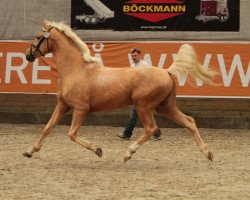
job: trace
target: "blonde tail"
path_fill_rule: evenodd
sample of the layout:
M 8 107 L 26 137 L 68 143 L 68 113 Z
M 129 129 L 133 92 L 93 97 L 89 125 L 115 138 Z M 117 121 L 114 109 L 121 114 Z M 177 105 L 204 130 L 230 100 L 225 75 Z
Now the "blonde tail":
M 193 47 L 191 45 L 185 44 L 180 47 L 180 48 L 176 58 L 174 62 L 167 70 L 168 72 L 172 74 L 178 78 L 181 78 L 181 76 L 185 76 L 189 75 L 193 77 L 193 78 L 197 78 L 201 80 L 209 85 L 214 86 L 218 85 L 212 81 L 213 77 L 217 74 L 215 71 L 209 70 L 206 71 L 200 63 L 198 62 L 196 54 Z

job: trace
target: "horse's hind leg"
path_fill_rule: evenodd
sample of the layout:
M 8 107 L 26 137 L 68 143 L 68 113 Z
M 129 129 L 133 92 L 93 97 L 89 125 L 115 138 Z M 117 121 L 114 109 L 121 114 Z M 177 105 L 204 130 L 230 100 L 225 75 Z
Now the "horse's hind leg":
M 149 140 L 158 129 L 153 116 L 153 112 L 152 109 L 147 110 L 145 107 L 142 107 L 141 109 L 137 107 L 137 111 L 141 122 L 142 123 L 145 130 L 144 134 L 134 143 L 131 145 L 129 147 L 124 158 L 124 162 L 129 161 L 127 160 L 131 159 L 132 155 L 133 154 L 138 150 L 140 146 L 144 144 L 147 140 Z
M 91 143 L 87 141 L 81 139 L 76 135 L 78 130 L 81 126 L 86 116 L 87 112 L 82 110 L 74 110 L 73 113 L 71 126 L 68 134 L 71 140 L 92 151 L 97 155 L 100 157 L 102 156 L 102 149 Z
M 68 106 L 61 102 L 58 102 L 58 103 L 49 121 L 44 128 L 40 136 L 33 146 L 27 151 L 23 154 L 24 156 L 28 157 L 32 157 L 33 153 L 39 151 L 41 147 L 44 140 L 52 130 L 60 121 L 70 109 Z
M 164 116 L 169 119 L 174 121 L 179 124 L 189 129 L 193 134 L 195 138 L 195 140 L 200 150 L 208 159 L 212 161 L 213 157 L 213 155 L 210 151 L 208 147 L 203 141 L 200 135 L 198 130 L 194 119 L 182 113 L 175 104 L 171 106 L 173 107 L 168 107 L 166 108 L 158 106 L 156 109 L 156 111 Z

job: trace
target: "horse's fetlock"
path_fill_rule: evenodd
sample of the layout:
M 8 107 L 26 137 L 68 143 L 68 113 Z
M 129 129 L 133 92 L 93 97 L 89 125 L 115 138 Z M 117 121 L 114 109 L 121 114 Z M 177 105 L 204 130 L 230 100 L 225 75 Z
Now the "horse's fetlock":
M 38 152 L 40 149 L 41 148 L 35 147 L 33 148 L 33 152 Z
M 133 154 L 137 151 L 131 147 L 129 147 L 129 150 L 130 154 Z
M 200 151 L 204 152 L 208 150 L 208 145 L 204 144 L 199 147 Z
M 42 145 L 34 145 L 32 151 L 33 152 L 38 152 L 40 150 L 41 146 Z
M 134 150 L 130 150 L 130 153 L 133 154 L 137 151 Z
M 75 142 L 76 141 L 76 137 L 73 135 L 69 135 L 71 141 Z
M 136 152 L 140 145 L 136 142 L 137 143 L 132 144 L 128 149 L 128 150 L 130 154 L 134 154 Z
M 146 130 L 146 134 L 149 134 L 150 136 L 154 134 L 154 133 L 158 131 L 158 127 L 157 126 L 155 127 L 149 128 Z

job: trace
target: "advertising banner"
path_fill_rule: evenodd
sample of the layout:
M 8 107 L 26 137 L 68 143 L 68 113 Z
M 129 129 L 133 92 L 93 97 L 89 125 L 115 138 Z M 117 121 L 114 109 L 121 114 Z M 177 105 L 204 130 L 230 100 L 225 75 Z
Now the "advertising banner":
M 85 29 L 83 30 L 91 29 L 95 30 L 100 29 L 113 29 L 115 21 L 114 16 L 114 12 L 115 6 L 117 1 L 113 0 L 72 0 L 71 3 L 71 27 L 75 29 Z
M 30 44 L 26 42 L 15 41 L 11 42 L 0 41 L 0 92 L 3 93 L 54 93 L 57 91 L 57 86 L 58 78 L 56 70 L 55 63 L 51 57 L 53 55 L 48 55 L 44 58 L 36 59 L 34 63 L 29 63 L 26 59 L 25 54 L 26 50 L 30 47 Z
M 120 31 L 239 31 L 240 23 L 240 0 L 72 0 L 71 26 L 75 29 L 110 29 Z
M 179 97 L 198 97 L 221 98 L 250 98 L 250 42 L 218 42 L 214 43 L 208 42 L 184 42 L 192 45 L 197 53 L 198 59 L 204 68 L 218 70 L 218 77 L 214 80 L 222 85 L 218 87 L 211 87 L 204 85 L 201 80 L 196 80 L 190 81 L 188 77 L 183 77 L 177 81 L 177 93 Z M 0 93 L 56 93 L 57 91 L 58 76 L 54 59 L 49 55 L 43 58 L 39 58 L 33 63 L 29 63 L 25 58 L 25 52 L 30 45 L 25 42 L 15 42 L 0 42 Z M 130 67 L 132 61 L 130 53 L 130 49 L 134 47 L 140 48 L 142 52 L 142 59 L 155 67 L 164 68 L 168 68 L 173 62 L 180 47 L 184 43 L 178 42 L 92 42 L 88 44 L 93 56 L 100 58 L 104 66 L 111 67 Z

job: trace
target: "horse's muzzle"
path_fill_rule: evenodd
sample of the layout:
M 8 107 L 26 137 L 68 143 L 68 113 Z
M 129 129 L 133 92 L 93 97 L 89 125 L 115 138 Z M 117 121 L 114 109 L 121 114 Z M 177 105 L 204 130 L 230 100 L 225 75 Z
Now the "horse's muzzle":
M 32 54 L 26 54 L 26 60 L 30 62 L 34 62 L 36 58 L 35 59 L 35 55 L 31 53 Z

